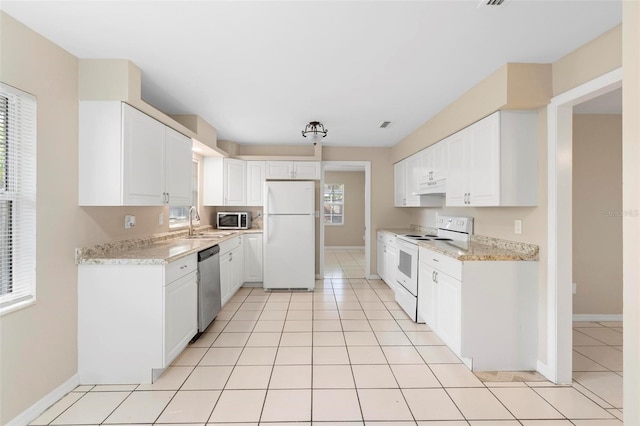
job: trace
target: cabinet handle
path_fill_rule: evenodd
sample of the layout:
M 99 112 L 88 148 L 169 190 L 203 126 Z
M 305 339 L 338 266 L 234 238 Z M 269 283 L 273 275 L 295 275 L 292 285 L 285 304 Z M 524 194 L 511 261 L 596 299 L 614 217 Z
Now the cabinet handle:
M 432 271 L 432 281 L 435 282 L 435 271 Z
M 439 273 L 437 272 L 435 272 L 435 283 L 438 283 L 438 279 Z
M 181 270 L 187 268 L 187 265 L 184 265 L 180 267 Z
M 229 255 L 230 261 L 229 259 L 230 263 L 233 259 L 232 253 L 229 253 Z

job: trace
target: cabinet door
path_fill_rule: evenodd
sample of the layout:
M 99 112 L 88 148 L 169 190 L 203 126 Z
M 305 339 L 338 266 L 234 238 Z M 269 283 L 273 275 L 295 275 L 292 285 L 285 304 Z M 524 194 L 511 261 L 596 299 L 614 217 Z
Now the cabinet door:
M 263 264 L 262 260 L 263 240 L 262 234 L 244 234 L 244 275 L 243 282 L 263 282 Z
M 386 254 L 385 258 L 386 262 L 385 268 L 386 274 L 388 280 L 387 282 L 392 289 L 395 289 L 398 285 L 396 277 L 398 265 L 398 249 L 395 247 L 386 244 Z
M 304 180 L 319 180 L 321 177 L 321 167 L 320 162 L 316 161 L 299 161 L 294 163 L 294 178 Z
M 402 207 L 406 206 L 406 198 L 405 189 L 406 183 L 405 168 L 405 162 L 404 160 L 394 164 L 394 207 Z
M 444 140 L 429 147 L 430 153 L 430 167 L 433 174 L 433 179 L 436 180 L 447 178 L 447 145 Z
M 243 206 L 247 205 L 246 200 L 246 162 L 242 160 L 231 159 L 225 158 L 223 166 L 224 182 L 224 204 L 228 206 Z
M 468 128 L 468 136 L 469 140 L 467 145 L 468 159 L 468 179 L 469 205 L 480 206 L 498 206 L 500 202 L 500 114 L 497 112 L 474 124 Z
M 386 261 L 385 257 L 386 245 L 381 241 L 377 241 L 377 272 L 381 279 L 389 284 L 386 274 Z
M 156 120 L 128 105 L 123 104 L 123 142 L 124 154 L 123 204 L 130 206 L 151 206 L 164 204 L 165 148 L 165 126 Z
M 193 204 L 192 193 L 193 171 L 192 140 L 170 128 L 166 127 L 165 144 L 166 154 L 165 171 L 166 169 L 165 184 L 165 191 L 168 193 L 169 205 L 174 206 L 189 206 Z
M 443 273 L 436 271 L 436 297 L 438 309 L 436 311 L 436 333 L 449 347 L 456 355 L 460 356 L 461 344 L 461 282 Z
M 164 367 L 168 366 L 187 345 L 190 340 L 197 332 L 197 283 L 196 272 L 194 271 L 180 278 L 166 286 L 164 298 L 165 307 L 164 330 Z
M 419 181 L 421 172 L 420 163 L 421 156 L 419 154 L 415 154 L 405 160 L 405 192 L 406 206 L 420 206 L 420 196 L 416 194 L 418 190 Z
M 266 179 L 293 179 L 293 162 L 289 161 L 266 161 Z
M 239 246 L 230 252 L 231 280 L 230 297 L 232 297 L 242 285 L 244 281 L 244 255 L 243 246 Z
M 264 202 L 263 194 L 265 179 L 265 161 L 247 161 L 247 206 L 263 206 Z
M 233 279 L 234 271 L 232 270 L 231 259 L 231 252 L 228 252 L 220 256 L 219 260 L 220 264 L 220 274 L 221 296 L 221 305 L 224 306 L 228 302 L 231 297 L 231 290 Z
M 462 206 L 466 205 L 466 195 L 468 191 L 468 171 L 467 158 L 468 154 L 466 130 L 462 130 L 446 139 L 447 151 L 447 172 L 446 195 L 446 206 Z
M 435 270 L 423 262 L 419 262 L 418 285 L 418 322 L 425 322 L 434 331 L 437 327 L 435 322 L 437 305 L 435 299 Z

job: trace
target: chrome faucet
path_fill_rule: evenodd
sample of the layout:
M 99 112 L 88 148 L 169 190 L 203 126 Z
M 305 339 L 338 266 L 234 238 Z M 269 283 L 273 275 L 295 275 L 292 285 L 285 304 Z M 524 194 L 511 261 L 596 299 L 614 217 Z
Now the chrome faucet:
M 189 237 L 194 235 L 193 230 L 193 223 L 194 213 L 195 215 L 195 219 L 200 222 L 200 217 L 197 210 L 196 206 L 191 206 L 189 209 L 188 215 L 189 223 L 188 221 L 189 227 L 188 233 Z

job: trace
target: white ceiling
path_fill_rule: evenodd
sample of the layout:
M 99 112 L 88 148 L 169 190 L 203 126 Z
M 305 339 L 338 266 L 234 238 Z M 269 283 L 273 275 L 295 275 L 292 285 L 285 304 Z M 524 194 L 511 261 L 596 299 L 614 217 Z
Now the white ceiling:
M 143 71 L 143 98 L 166 113 L 198 114 L 217 128 L 219 138 L 249 144 L 306 144 L 300 133 L 308 121 L 321 121 L 330 132 L 322 143 L 333 146 L 392 146 L 505 62 L 551 63 L 621 22 L 621 0 L 506 0 L 503 6 L 479 6 L 478 1 L 282 1 L 52 1 L 2 0 L 0 8 L 80 58 L 129 58 Z M 381 121 L 393 122 L 385 129 L 379 129 Z

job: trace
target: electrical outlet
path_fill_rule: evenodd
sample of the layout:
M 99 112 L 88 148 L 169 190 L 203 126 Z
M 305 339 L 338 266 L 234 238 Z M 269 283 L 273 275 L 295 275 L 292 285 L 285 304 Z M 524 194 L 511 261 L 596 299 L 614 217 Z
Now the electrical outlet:
M 577 290 L 577 285 L 578 284 L 574 283 L 572 285 L 572 293 L 575 294 L 576 294 Z
M 258 218 L 262 216 L 262 212 L 263 211 L 259 210 L 257 211 L 256 212 L 256 218 Z
M 159 213 L 158 219 L 158 223 L 159 225 L 163 225 L 164 221 L 164 217 L 163 213 Z
M 522 234 L 522 220 L 517 220 L 519 219 L 515 220 L 514 221 L 514 233 L 517 234 Z
M 135 215 L 125 215 L 125 229 L 129 229 L 135 227 Z

